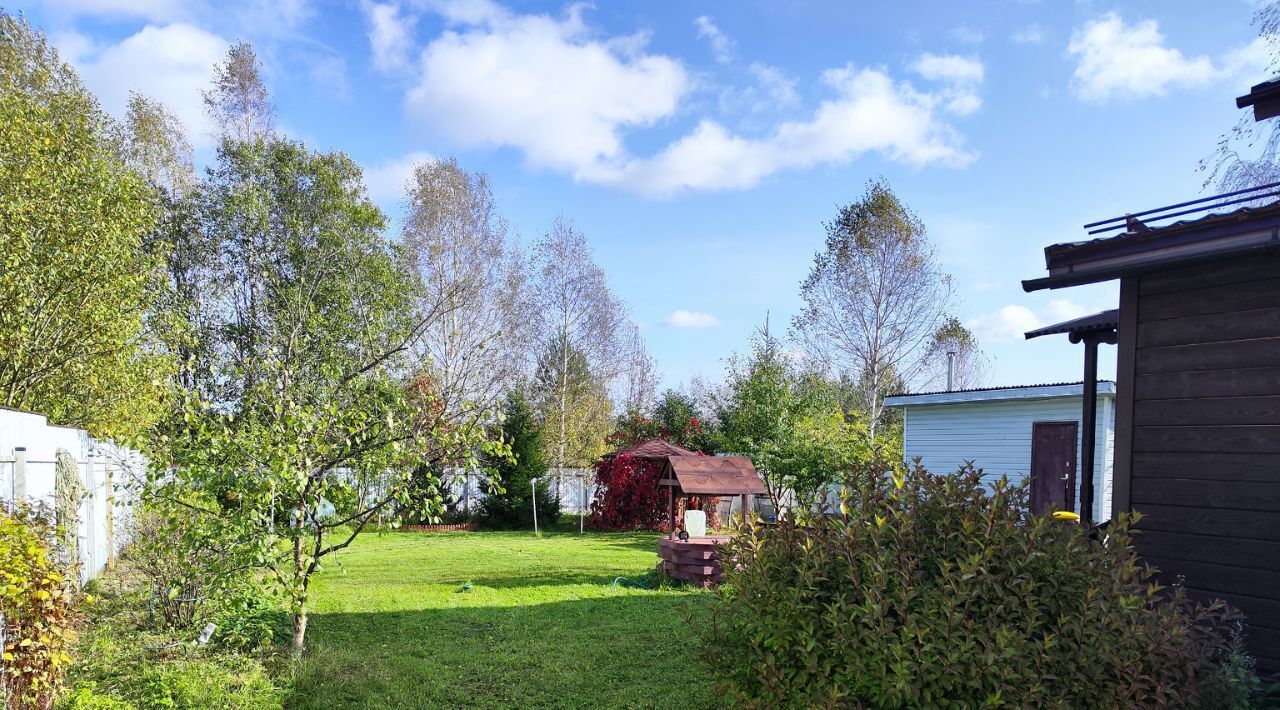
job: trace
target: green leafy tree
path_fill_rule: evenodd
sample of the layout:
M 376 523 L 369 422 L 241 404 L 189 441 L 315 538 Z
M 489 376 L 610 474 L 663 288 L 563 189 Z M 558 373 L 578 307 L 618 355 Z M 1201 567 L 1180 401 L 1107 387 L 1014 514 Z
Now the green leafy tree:
M 533 526 L 533 479 L 538 479 L 536 498 L 539 524 L 553 524 L 560 515 L 559 503 L 552 496 L 546 480 L 547 467 L 541 434 L 537 419 L 524 396 L 516 390 L 508 394 L 504 408 L 505 416 L 502 425 L 502 439 L 510 448 L 510 456 L 497 459 L 495 468 L 501 490 L 489 493 L 480 504 L 479 517 L 484 525 L 497 528 L 524 529 Z
M 410 347 L 427 325 L 415 317 L 413 280 L 398 247 L 385 236 L 386 218 L 366 195 L 357 163 L 341 153 L 312 152 L 299 142 L 224 140 L 201 200 L 203 228 L 219 249 L 218 300 L 207 311 L 218 319 L 205 335 L 214 340 L 206 350 L 216 354 L 209 381 L 181 396 L 178 415 L 160 434 L 155 459 L 161 465 L 153 493 L 200 521 L 183 542 L 197 548 L 212 540 L 243 566 L 261 570 L 291 601 L 294 653 L 303 649 L 308 618 L 309 585 L 325 557 L 348 546 L 375 518 L 392 519 L 410 506 L 410 481 L 415 467 L 443 462 L 475 464 L 481 455 L 502 451 L 478 429 L 449 419 L 433 378 L 411 369 Z M 415 503 L 439 512 L 444 497 L 438 492 Z
M 952 388 L 965 389 L 984 386 L 992 363 L 981 350 L 976 335 L 953 316 L 948 316 L 934 334 L 927 361 L 926 377 L 922 378 L 924 387 L 941 388 L 947 386 L 948 368 L 952 369 Z
M 124 164 L 106 118 L 70 68 L 26 21 L 0 12 L 0 405 L 43 412 L 59 423 L 84 427 L 99 436 L 128 436 L 149 427 L 159 416 L 162 384 L 171 367 L 169 358 L 154 346 L 153 329 L 146 319 L 158 281 L 158 262 L 144 249 L 144 237 L 154 224 L 155 214 L 146 182 Z
M 843 391 L 839 384 L 803 370 L 786 357 L 780 341 L 765 330 L 755 336 L 749 358 L 731 358 L 725 390 L 716 398 L 719 445 L 726 451 L 751 456 L 775 501 L 785 489 L 794 492 L 802 502 L 814 502 L 830 484 L 855 465 L 873 458 L 875 448 L 867 420 L 857 411 L 842 407 Z

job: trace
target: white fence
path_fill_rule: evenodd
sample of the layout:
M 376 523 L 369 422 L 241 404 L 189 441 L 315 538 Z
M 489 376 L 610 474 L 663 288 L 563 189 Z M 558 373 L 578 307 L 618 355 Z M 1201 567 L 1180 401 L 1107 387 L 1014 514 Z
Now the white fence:
M 594 498 L 596 490 L 594 473 L 591 469 L 575 468 L 565 468 L 561 478 L 555 468 L 548 471 L 544 479 L 549 489 L 554 496 L 558 476 L 560 480 L 559 493 L 560 508 L 563 513 L 577 515 L 584 512 L 589 514 L 591 502 Z M 450 496 L 456 502 L 455 509 L 468 513 L 474 512 L 477 505 L 487 494 L 487 477 L 478 472 L 469 472 L 456 474 L 448 481 Z
M 132 492 L 144 473 L 145 462 L 138 452 L 93 438 L 85 430 L 49 424 L 43 415 L 0 408 L 0 500 L 23 500 L 55 507 L 56 463 L 59 451 L 66 451 L 76 463 L 77 475 L 84 492 L 78 511 L 78 552 L 82 583 L 96 576 L 109 564 L 126 541 L 122 531 L 127 530 Z

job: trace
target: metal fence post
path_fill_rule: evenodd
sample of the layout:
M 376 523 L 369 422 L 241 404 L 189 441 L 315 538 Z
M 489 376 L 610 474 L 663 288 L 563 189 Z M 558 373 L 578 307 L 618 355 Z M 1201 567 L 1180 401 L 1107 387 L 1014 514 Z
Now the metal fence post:
M 116 553 L 114 507 L 114 470 L 108 466 L 105 478 L 104 487 L 105 499 L 106 503 L 105 512 L 105 517 L 107 548 L 107 556 L 106 565 L 108 569 L 114 569 L 116 561 Z
M 537 510 L 536 491 L 536 487 L 538 479 L 537 477 L 531 478 L 531 495 L 533 518 L 535 529 L 535 536 L 541 537 L 538 529 Z
M 26 447 L 14 447 L 13 493 L 13 498 L 15 502 L 25 498 L 27 493 L 26 488 Z

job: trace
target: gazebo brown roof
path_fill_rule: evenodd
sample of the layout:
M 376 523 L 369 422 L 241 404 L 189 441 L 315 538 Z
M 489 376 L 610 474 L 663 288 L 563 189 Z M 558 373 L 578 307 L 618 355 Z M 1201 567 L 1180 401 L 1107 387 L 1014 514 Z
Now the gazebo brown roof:
M 655 458 L 662 459 L 671 456 L 697 456 L 694 452 L 660 439 L 647 439 L 628 448 L 605 454 L 604 458 L 610 458 L 625 454 L 629 454 L 638 458 Z
M 741 456 L 671 455 L 667 457 L 668 464 L 659 484 L 676 487 L 685 495 L 699 495 L 722 496 L 748 494 L 764 494 L 766 490 L 761 479 L 749 458 Z

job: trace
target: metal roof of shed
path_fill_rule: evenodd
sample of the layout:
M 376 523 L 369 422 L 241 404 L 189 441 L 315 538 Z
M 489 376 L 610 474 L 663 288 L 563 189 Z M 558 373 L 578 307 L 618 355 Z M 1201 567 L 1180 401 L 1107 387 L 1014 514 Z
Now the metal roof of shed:
M 1119 309 L 1111 309 L 1097 313 L 1037 329 L 1025 333 L 1025 338 L 1030 339 L 1048 335 L 1066 333 L 1081 333 L 1099 331 L 1113 330 L 1117 328 L 1119 323 Z
M 1280 249 L 1280 187 L 1277 182 L 1142 211 L 1084 225 L 1090 236 L 1120 230 L 1118 234 L 1080 241 L 1049 245 L 1044 251 L 1049 276 L 1022 281 L 1024 290 L 1029 291 L 1098 282 L 1155 269 L 1248 253 Z M 1227 211 L 1223 207 L 1244 205 Z M 1168 221 L 1185 215 L 1189 218 Z
M 1083 382 L 1072 382 L 998 387 L 895 395 L 885 398 L 884 403 L 886 407 L 899 407 L 970 402 L 983 402 L 1070 397 L 1078 397 L 1083 395 Z M 1115 382 L 1102 380 L 1098 384 L 1098 395 L 1103 397 L 1115 395 Z

